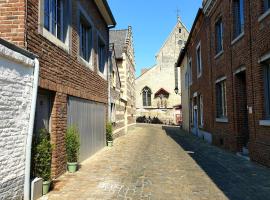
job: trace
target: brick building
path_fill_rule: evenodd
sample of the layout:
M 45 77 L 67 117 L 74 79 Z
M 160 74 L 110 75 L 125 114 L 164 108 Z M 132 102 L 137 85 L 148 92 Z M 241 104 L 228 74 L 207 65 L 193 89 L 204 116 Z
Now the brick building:
M 130 126 L 134 125 L 136 122 L 135 113 L 136 115 L 135 100 L 135 72 L 136 68 L 135 63 L 135 56 L 134 52 L 133 39 L 132 28 L 130 25 L 127 29 L 117 30 L 110 30 L 110 43 L 114 45 L 115 51 L 116 63 L 118 67 L 121 85 L 120 98 L 119 104 L 116 106 L 115 110 L 116 122 L 114 128 L 114 133 L 115 137 L 125 134 Z
M 109 121 L 112 123 L 113 127 L 113 131 L 115 138 L 117 135 L 116 130 L 121 129 L 126 125 L 122 122 L 125 120 L 124 109 L 125 101 L 120 97 L 122 97 L 121 88 L 121 83 L 118 65 L 117 64 L 116 52 L 115 51 L 114 44 L 111 44 L 110 47 L 109 66 L 110 66 L 109 75 L 110 79 L 109 86 L 109 115 Z
M 196 19 L 194 23 L 187 43 L 178 60 L 178 66 L 183 66 L 183 59 L 186 55 L 188 59 L 189 75 L 189 94 L 191 131 L 195 134 L 218 146 L 237 152 L 241 155 L 248 156 L 253 160 L 265 165 L 270 166 L 270 130 L 269 110 L 270 100 L 269 96 L 270 92 L 270 76 L 269 72 L 270 42 L 269 37 L 270 29 L 269 25 L 270 19 L 270 2 L 266 0 L 253 1 L 249 0 L 233 0 L 229 2 L 224 0 L 204 0 L 202 9 L 199 9 Z
M 40 65 L 39 88 L 36 113 L 35 132 L 42 128 L 46 128 L 51 134 L 52 143 L 56 145 L 53 152 L 52 167 L 52 176 L 57 177 L 66 171 L 66 159 L 64 138 L 68 125 L 74 125 L 78 126 L 81 136 L 81 144 L 80 161 L 84 160 L 105 145 L 105 124 L 108 99 L 107 62 L 109 43 L 109 28 L 114 27 L 116 24 L 106 0 L 99 0 L 89 1 L 81 0 L 77 1 L 73 0 L 62 1 L 42 0 L 38 1 L 32 0 L 21 0 L 17 1 L 2 1 L 0 5 L 1 19 L 0 17 L 1 30 L 0 37 L 10 41 L 30 51 L 39 56 Z

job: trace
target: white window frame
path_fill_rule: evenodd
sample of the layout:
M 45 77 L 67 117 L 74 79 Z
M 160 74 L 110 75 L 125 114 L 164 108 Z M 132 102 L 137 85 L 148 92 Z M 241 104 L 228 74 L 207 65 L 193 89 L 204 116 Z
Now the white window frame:
M 71 10 L 72 4 L 71 0 L 66 0 L 67 8 L 66 12 L 68 13 L 66 17 L 65 15 L 65 20 L 67 21 L 67 25 L 66 30 L 67 31 L 65 41 L 60 40 L 59 38 L 44 27 L 44 0 L 39 0 L 39 21 L 38 32 L 45 38 L 56 45 L 57 46 L 62 49 L 69 53 L 70 52 L 71 38 Z M 63 14 L 61 17 L 62 23 L 63 25 L 64 18 Z M 61 32 L 62 36 L 64 34 L 63 29 Z M 62 8 L 64 7 L 62 3 Z M 57 28 L 55 31 L 57 32 Z
M 224 93 L 222 90 L 221 93 L 222 91 L 221 97 L 222 101 L 221 105 L 222 109 L 222 116 L 218 116 L 217 109 L 218 109 L 217 106 L 217 101 L 216 104 L 216 121 L 219 122 L 228 122 L 228 112 L 227 95 L 227 90 L 226 77 L 223 77 L 219 79 L 216 82 L 215 87 L 217 91 L 217 84 L 221 84 L 223 83 L 225 84 L 225 88 Z M 216 90 L 216 102 L 217 100 L 217 92 Z M 223 102 L 223 99 L 225 99 L 225 102 Z M 225 108 L 223 111 L 223 107 Z
M 93 21 L 89 15 L 82 6 L 78 1 L 77 20 L 78 31 L 80 28 L 81 14 L 87 22 L 91 28 L 92 41 L 91 42 L 92 46 L 90 52 L 90 56 L 89 61 L 85 60 L 80 54 L 80 35 L 78 32 L 78 58 L 81 63 L 93 71 L 94 69 L 94 64 L 93 66 L 94 60 L 94 40 L 94 33 L 95 29 Z
M 224 31 L 223 18 L 221 17 L 216 21 L 215 26 L 215 42 L 216 46 L 215 50 L 216 56 L 217 57 L 221 54 L 223 53 L 224 45 L 223 46 L 224 40 Z M 221 44 L 221 48 L 218 52 L 218 44 L 219 38 L 220 37 L 222 38 L 220 40 Z M 217 26 L 220 30 L 220 36 L 217 34 Z
M 196 49 L 196 53 L 197 69 L 197 78 L 201 77 L 202 73 L 202 56 L 201 58 L 202 53 L 200 52 L 202 52 L 201 45 L 201 41 L 200 41 L 197 46 Z M 199 53 L 198 55 L 198 50 L 200 50 Z
M 204 117 L 203 112 L 203 97 L 200 93 L 199 98 L 199 103 L 198 101 L 199 105 L 199 107 L 200 111 L 199 109 L 200 115 L 200 119 L 199 124 L 200 122 L 199 126 L 202 127 L 203 127 L 204 123 L 203 115 Z

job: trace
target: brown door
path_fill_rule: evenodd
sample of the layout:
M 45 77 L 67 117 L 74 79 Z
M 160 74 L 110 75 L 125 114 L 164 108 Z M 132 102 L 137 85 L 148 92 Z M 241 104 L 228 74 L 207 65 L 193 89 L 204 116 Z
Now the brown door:
M 236 108 L 237 122 L 236 120 L 237 125 L 238 137 L 238 145 L 239 151 L 244 151 L 247 149 L 249 140 L 248 118 L 247 99 L 246 80 L 246 73 L 244 70 L 243 72 L 237 73 L 235 76 L 236 80 L 235 84 L 236 92 Z

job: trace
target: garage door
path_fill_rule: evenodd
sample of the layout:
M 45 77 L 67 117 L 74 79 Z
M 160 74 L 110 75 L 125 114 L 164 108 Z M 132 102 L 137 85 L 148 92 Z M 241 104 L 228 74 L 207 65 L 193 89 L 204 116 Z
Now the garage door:
M 88 158 L 98 151 L 104 147 L 106 143 L 105 134 L 105 128 L 106 108 L 104 104 L 100 104 L 95 102 L 78 98 L 73 97 L 69 97 L 68 106 L 68 125 L 75 125 L 78 127 L 80 134 L 80 141 L 81 143 L 79 160 L 80 162 Z

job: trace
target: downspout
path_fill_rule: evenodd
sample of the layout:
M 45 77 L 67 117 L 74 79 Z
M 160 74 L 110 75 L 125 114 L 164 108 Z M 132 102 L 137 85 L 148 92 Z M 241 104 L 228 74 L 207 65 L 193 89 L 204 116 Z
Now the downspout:
M 192 80 L 189 80 L 190 76 L 190 74 L 188 74 L 188 104 L 189 102 L 188 106 L 189 110 L 188 108 L 189 112 L 189 133 L 191 133 L 191 124 L 192 112 L 191 114 L 192 110 L 192 107 L 189 106 L 191 105 L 190 98 L 190 81 Z M 189 70 L 189 56 L 188 51 L 187 51 L 186 55 L 187 53 L 186 59 L 187 63 L 186 67 L 187 65 L 187 70 Z M 188 72 L 191 73 L 193 72 Z
M 25 171 L 24 190 L 24 200 L 29 200 L 30 198 L 30 179 L 31 159 L 31 155 L 32 141 L 34 125 L 35 114 L 36 106 L 37 94 L 38 90 L 39 70 L 39 62 L 37 58 L 34 61 L 35 64 L 34 68 L 34 76 L 33 91 L 32 96 L 31 109 L 28 132 L 27 136 L 26 145 Z

